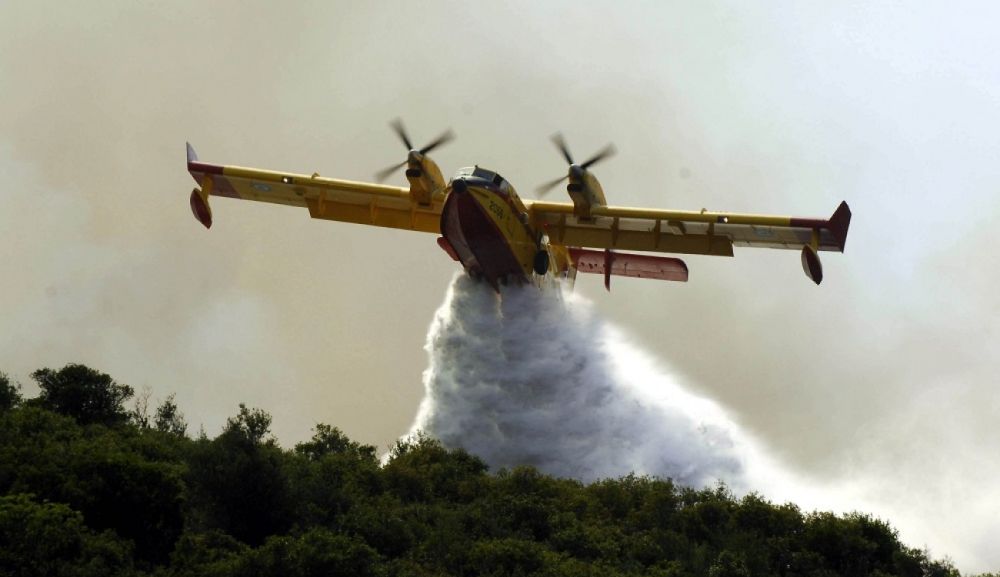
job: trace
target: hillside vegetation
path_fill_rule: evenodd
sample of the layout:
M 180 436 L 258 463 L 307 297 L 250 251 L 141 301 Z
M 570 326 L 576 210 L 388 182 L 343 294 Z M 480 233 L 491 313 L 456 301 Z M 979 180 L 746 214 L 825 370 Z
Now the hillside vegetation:
M 153 411 L 131 388 L 90 367 L 72 364 L 58 370 L 40 369 L 31 375 L 42 391 L 36 399 L 21 399 L 20 388 L 0 373 L 0 575 L 32 576 L 149 575 L 159 576 L 328 575 L 375 576 L 485 575 L 824 576 L 896 575 L 909 577 L 959 575 L 951 565 L 900 543 L 894 530 L 885 522 L 860 513 L 843 516 L 804 512 L 791 504 L 776 505 L 754 495 L 737 498 L 723 487 L 702 490 L 677 486 L 669 480 L 631 476 L 589 484 L 546 476 L 528 467 L 490 472 L 482 460 L 461 450 L 447 450 L 432 438 L 397 444 L 388 463 L 381 467 L 374 448 L 351 441 L 335 427 L 318 424 L 312 440 L 284 450 L 269 433 L 270 415 L 242 405 L 216 438 L 189 435 L 181 412 L 170 397 Z

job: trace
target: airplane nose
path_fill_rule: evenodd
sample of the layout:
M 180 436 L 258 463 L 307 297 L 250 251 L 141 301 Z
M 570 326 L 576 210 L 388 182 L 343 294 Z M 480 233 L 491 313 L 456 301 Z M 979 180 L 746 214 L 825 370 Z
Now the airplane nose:
M 466 182 L 462 179 L 457 179 L 452 182 L 452 193 L 462 194 L 466 193 L 468 189 Z

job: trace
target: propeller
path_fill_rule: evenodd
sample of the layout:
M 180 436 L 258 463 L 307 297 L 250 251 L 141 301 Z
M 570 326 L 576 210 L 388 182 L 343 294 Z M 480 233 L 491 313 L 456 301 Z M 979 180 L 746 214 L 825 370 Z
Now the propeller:
M 409 137 L 401 120 L 397 119 L 390 123 L 390 126 L 406 147 L 410 153 L 407 158 L 402 162 L 382 170 L 375 174 L 378 182 L 382 182 L 395 172 L 408 164 L 413 160 L 420 160 L 413 158 L 413 153 L 417 153 L 422 156 L 454 139 L 455 135 L 451 130 L 447 130 L 431 142 L 419 149 L 415 149 Z
M 570 166 L 570 168 L 566 175 L 539 186 L 536 190 L 539 196 L 543 196 L 549 192 L 559 184 L 565 180 L 569 179 L 575 170 L 579 170 L 581 174 L 586 171 L 589 167 L 613 155 L 616 151 L 614 144 L 609 144 L 599 151 L 586 161 L 578 165 L 575 163 L 566 143 L 561 133 L 557 133 L 552 136 L 552 140 Z

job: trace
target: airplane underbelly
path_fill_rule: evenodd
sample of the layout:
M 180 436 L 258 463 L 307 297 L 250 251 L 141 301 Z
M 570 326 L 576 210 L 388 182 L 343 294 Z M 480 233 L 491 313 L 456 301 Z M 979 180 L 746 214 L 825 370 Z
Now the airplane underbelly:
M 491 191 L 474 188 L 459 192 L 453 190 L 444 206 L 441 219 L 441 233 L 453 248 L 464 268 L 474 275 L 481 275 L 492 284 L 510 277 L 526 280 L 531 270 L 531 259 L 534 253 L 534 244 L 519 222 L 520 230 L 507 224 L 503 211 L 506 207 Z M 513 214 L 506 217 L 516 218 Z

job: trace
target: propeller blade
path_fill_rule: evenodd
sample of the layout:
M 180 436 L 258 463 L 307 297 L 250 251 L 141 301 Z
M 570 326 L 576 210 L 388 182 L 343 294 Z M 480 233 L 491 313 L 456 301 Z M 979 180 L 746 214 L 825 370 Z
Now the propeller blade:
M 397 118 L 397 119 L 391 122 L 390 125 L 394 131 L 400 138 L 405 145 L 408 151 L 414 149 L 401 120 Z
M 419 150 L 420 154 L 426 154 L 438 147 L 456 138 L 454 134 L 450 129 L 446 131 L 436 139 Z
M 559 178 L 544 184 L 538 187 L 536 191 L 539 196 L 543 196 L 549 192 L 553 189 L 563 181 L 568 179 L 568 174 Z
M 375 179 L 380 183 L 384 181 L 395 172 L 408 164 L 408 160 L 382 170 L 376 173 Z
M 557 133 L 552 136 L 552 140 L 558 148 L 563 155 L 566 160 L 568 164 L 572 165 L 574 162 L 569 150 L 561 133 Z
M 606 158 L 615 154 L 616 150 L 613 144 L 609 144 L 603 149 L 579 166 L 585 170 L 594 164 Z

